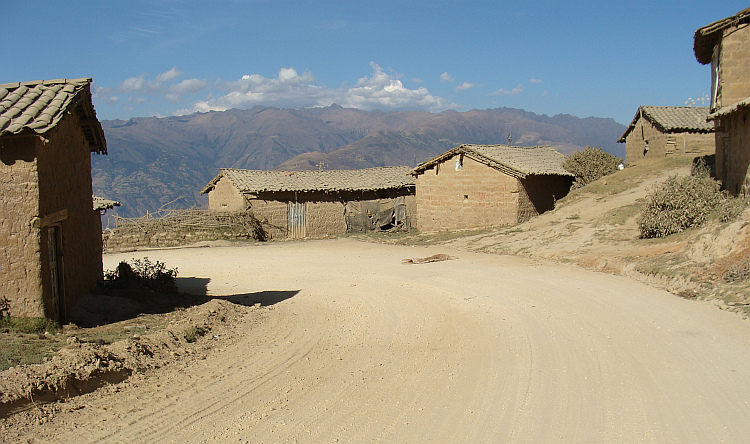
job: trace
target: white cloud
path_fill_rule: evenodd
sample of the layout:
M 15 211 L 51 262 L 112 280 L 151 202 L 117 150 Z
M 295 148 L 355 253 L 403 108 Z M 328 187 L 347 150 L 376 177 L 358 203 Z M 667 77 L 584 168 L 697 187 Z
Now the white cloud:
M 541 84 L 542 82 L 542 80 L 534 78 L 531 78 L 529 81 L 530 83 L 535 84 Z
M 456 87 L 456 91 L 461 91 L 471 89 L 476 87 L 480 85 L 468 82 L 463 82 Z
M 156 76 L 156 80 L 159 82 L 165 82 L 177 79 L 183 74 L 182 71 L 178 70 L 176 66 L 169 70 Z
M 412 82 L 419 84 L 423 83 L 423 80 L 420 78 L 411 78 Z
M 518 95 L 522 94 L 524 90 L 523 86 L 520 84 L 515 88 L 511 90 L 506 90 L 502 88 L 498 90 L 491 93 L 489 94 L 492 96 Z
M 233 108 L 247 108 L 260 104 L 294 108 L 301 107 L 328 106 L 334 103 L 344 106 L 368 110 L 377 108 L 398 109 L 424 109 L 441 111 L 455 105 L 440 97 L 434 96 L 424 87 L 413 89 L 406 88 L 396 75 L 387 73 L 378 64 L 371 62 L 372 75 L 360 78 L 354 86 L 334 88 L 316 85 L 313 73 L 305 70 L 301 75 L 293 68 L 282 68 L 276 78 L 267 78 L 258 74 L 245 75 L 237 81 L 223 83 L 222 88 L 226 91 L 225 95 L 195 103 L 191 109 L 181 109 L 176 113 L 183 114 L 194 112 L 221 111 Z
M 191 94 L 199 92 L 207 86 L 207 82 L 199 79 L 194 78 L 190 79 L 186 79 L 178 83 L 171 85 L 169 88 L 170 93 L 178 94 L 180 95 L 187 94 Z
M 123 92 L 131 92 L 140 91 L 144 89 L 146 82 L 145 74 L 141 74 L 140 76 L 136 77 L 131 77 L 122 82 L 117 89 Z
M 440 75 L 440 82 L 443 83 L 447 83 L 454 82 L 455 80 L 453 76 L 446 72 L 444 72 L 444 73 Z

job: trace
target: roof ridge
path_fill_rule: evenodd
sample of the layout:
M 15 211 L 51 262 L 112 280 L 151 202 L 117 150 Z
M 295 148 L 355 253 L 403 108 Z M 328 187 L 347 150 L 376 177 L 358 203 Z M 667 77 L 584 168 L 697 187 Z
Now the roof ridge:
M 39 80 L 20 82 L 12 82 L 8 83 L 0 84 L 0 88 L 17 88 L 21 86 L 25 86 L 30 87 L 40 85 L 67 84 L 83 84 L 92 82 L 92 78 L 87 78 L 67 79 L 61 78 L 63 79 Z

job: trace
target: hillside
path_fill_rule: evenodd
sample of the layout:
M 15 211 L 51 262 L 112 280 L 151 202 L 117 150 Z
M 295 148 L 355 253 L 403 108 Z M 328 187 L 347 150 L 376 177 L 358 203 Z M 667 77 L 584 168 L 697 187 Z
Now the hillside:
M 391 238 L 375 237 L 382 241 L 421 245 L 434 244 L 461 250 L 517 256 L 574 265 L 601 272 L 626 276 L 669 291 L 684 298 L 711 301 L 723 309 L 737 311 L 746 316 L 750 315 L 750 227 L 750 208 L 734 221 L 721 222 L 714 216 L 703 226 L 660 239 L 640 239 L 637 219 L 648 193 L 671 175 L 689 175 L 691 158 L 674 157 L 641 162 L 572 192 L 558 203 L 555 209 L 516 226 L 504 228 L 446 233 L 413 233 Z
M 155 211 L 164 206 L 185 207 L 205 205 L 205 198 L 197 193 L 222 167 L 271 170 L 342 169 L 415 164 L 461 143 L 506 143 L 508 134 L 512 135 L 514 144 L 525 146 L 548 144 L 567 154 L 589 145 L 601 147 L 623 157 L 624 148 L 615 142 L 626 128 L 610 119 L 589 117 L 584 119 L 568 115 L 546 116 L 509 108 L 461 112 L 447 111 L 438 114 L 420 111 L 400 112 L 362 111 L 333 105 L 325 108 L 298 109 L 281 109 L 257 106 L 249 110 L 235 110 L 161 118 L 139 118 L 102 122 L 108 145 L 109 155 L 92 157 L 94 193 L 122 202 L 123 206 L 110 214 L 132 217 Z

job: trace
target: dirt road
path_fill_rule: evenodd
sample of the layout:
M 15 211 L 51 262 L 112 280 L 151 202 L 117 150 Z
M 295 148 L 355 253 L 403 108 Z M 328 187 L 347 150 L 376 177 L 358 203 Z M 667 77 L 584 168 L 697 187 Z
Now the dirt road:
M 207 359 L 162 370 L 146 379 L 124 383 L 117 394 L 87 394 L 86 407 L 61 414 L 48 426 L 40 426 L 37 436 L 40 442 L 248 442 L 252 443 L 385 442 L 746 442 L 750 430 L 750 324 L 701 302 L 688 301 L 624 278 L 516 258 L 423 248 L 380 245 L 344 239 L 228 247 L 177 249 L 105 256 L 105 268 L 113 268 L 119 260 L 145 256 L 178 267 L 183 289 L 217 295 L 263 294 L 270 304 L 261 321 L 242 325 L 246 332 L 231 343 L 214 350 Z M 418 265 L 401 265 L 401 259 L 427 256 L 447 252 L 459 259 Z

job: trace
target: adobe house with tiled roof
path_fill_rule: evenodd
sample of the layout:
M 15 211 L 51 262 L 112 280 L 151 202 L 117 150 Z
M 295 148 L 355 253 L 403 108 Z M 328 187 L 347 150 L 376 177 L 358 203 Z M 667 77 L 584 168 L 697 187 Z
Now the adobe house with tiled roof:
M 232 169 L 224 169 L 200 191 L 208 194 L 210 212 L 237 212 L 250 211 L 263 222 L 271 238 L 297 238 L 330 236 L 350 232 L 394 230 L 408 230 L 412 221 L 415 207 L 414 194 L 414 179 L 410 174 L 410 167 L 382 167 L 356 170 L 295 171 L 291 172 Z
M 64 322 L 74 304 L 91 290 L 102 277 L 102 243 L 99 207 L 92 199 L 91 153 L 106 154 L 106 141 L 92 103 L 90 87 L 91 79 L 57 80 L 0 84 L 0 229 L 0 296 L 9 302 L 11 315 L 48 318 Z
M 426 232 L 514 225 L 554 208 L 555 201 L 567 195 L 574 179 L 573 175 L 563 168 L 564 156 L 550 146 L 525 147 L 502 145 L 477 145 L 463 144 L 420 164 L 411 171 L 416 180 L 417 225 L 420 231 Z
M 724 189 L 736 194 L 750 192 L 750 124 L 748 117 L 750 117 L 750 7 L 730 17 L 720 20 L 698 29 L 694 35 L 694 53 L 699 63 L 711 65 L 711 113 L 707 118 L 715 123 L 716 169 L 717 179 L 721 180 Z
M 645 158 L 660 158 L 676 155 L 690 156 L 694 157 L 703 155 L 714 154 L 715 149 L 714 130 L 714 124 L 706 120 L 709 114 L 709 107 L 640 106 L 631 123 L 617 142 L 626 143 L 626 164 L 632 165 Z

